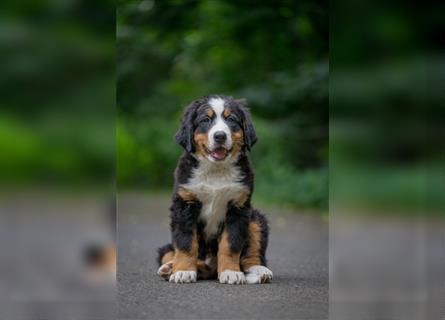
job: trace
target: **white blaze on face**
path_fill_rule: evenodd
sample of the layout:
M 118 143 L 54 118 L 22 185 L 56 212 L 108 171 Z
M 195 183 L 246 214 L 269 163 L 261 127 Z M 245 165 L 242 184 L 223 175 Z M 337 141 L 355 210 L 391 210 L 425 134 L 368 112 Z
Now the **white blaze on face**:
M 231 131 L 230 129 L 224 120 L 223 116 L 224 110 L 224 100 L 220 98 L 213 98 L 209 100 L 209 104 L 215 113 L 216 117 L 216 120 L 212 127 L 208 133 L 209 149 L 212 150 L 217 146 L 214 139 L 214 134 L 219 131 L 225 132 L 227 139 L 224 145 L 225 148 L 229 150 L 232 148 L 232 142 Z

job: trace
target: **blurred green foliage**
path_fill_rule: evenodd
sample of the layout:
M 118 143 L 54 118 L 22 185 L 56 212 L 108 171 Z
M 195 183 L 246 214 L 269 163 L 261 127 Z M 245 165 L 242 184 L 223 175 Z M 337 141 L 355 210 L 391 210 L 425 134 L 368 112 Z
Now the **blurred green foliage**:
M 260 0 L 256 1 L 213 0 L 203 1 L 151 1 L 121 1 L 117 5 L 117 95 L 118 113 L 117 136 L 118 178 L 119 187 L 137 188 L 170 189 L 173 183 L 173 171 L 178 157 L 182 151 L 173 139 L 184 107 L 198 97 L 209 94 L 224 94 L 248 100 L 260 140 L 251 152 L 257 175 L 255 197 L 266 202 L 297 207 L 326 209 L 328 196 L 328 76 L 329 72 L 328 53 L 328 7 L 325 1 Z
M 396 3 L 383 3 L 348 1 L 342 6 L 334 7 L 330 14 L 339 22 L 331 30 L 331 51 L 330 98 L 330 204 L 334 214 L 349 211 L 355 214 L 361 212 L 399 212 L 405 214 L 443 213 L 445 206 L 443 192 L 445 185 L 444 122 L 445 116 L 443 88 L 442 84 L 445 67 L 445 57 L 440 39 L 439 30 L 443 29 L 445 21 L 441 15 L 445 6 L 442 2 L 430 6 L 400 5 Z M 362 12 L 358 16 L 350 12 Z
M 54 185 L 61 186 L 112 185 L 115 165 L 114 157 L 115 115 L 115 80 L 114 75 L 115 15 L 114 2 L 106 0 L 90 2 L 81 0 L 67 1 L 6 1 L 1 4 L 0 23 L 0 95 L 0 172 L 3 187 Z

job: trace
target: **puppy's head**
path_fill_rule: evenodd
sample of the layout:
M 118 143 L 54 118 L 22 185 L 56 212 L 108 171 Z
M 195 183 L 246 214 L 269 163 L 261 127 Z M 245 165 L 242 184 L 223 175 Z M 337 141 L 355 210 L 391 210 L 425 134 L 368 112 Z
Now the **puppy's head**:
M 181 126 L 176 135 L 176 141 L 188 152 L 209 160 L 212 162 L 223 162 L 230 159 L 237 159 L 239 153 L 245 150 L 250 150 L 257 140 L 256 133 L 244 100 L 236 100 L 231 97 L 215 95 L 213 96 L 207 96 L 197 100 L 188 106 L 183 116 Z

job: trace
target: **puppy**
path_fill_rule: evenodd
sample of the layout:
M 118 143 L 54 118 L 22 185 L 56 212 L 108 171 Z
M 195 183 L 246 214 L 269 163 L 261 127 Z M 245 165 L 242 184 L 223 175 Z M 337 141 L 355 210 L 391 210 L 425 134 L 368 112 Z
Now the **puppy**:
M 272 272 L 267 268 L 265 255 L 268 242 L 268 224 L 266 218 L 251 206 L 251 200 L 254 184 L 254 176 L 247 155 L 257 139 L 254 127 L 244 101 L 221 95 L 210 95 L 197 100 L 188 106 L 183 116 L 181 126 L 175 137 L 177 142 L 186 150 L 179 160 L 175 173 L 175 183 L 171 209 L 171 227 L 172 243 L 158 249 L 159 275 L 164 279 L 177 283 L 190 283 L 202 279 L 218 278 L 220 283 L 235 284 L 270 282 L 273 276 Z

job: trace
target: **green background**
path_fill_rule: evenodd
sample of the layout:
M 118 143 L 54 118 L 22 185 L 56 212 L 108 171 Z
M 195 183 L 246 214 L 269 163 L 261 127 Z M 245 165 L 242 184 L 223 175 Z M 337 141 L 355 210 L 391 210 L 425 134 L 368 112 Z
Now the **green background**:
M 117 138 L 117 174 L 119 190 L 132 189 L 170 191 L 173 184 L 173 173 L 178 157 L 183 150 L 173 140 L 184 107 L 198 97 L 209 94 L 224 94 L 247 99 L 260 140 L 252 151 L 252 159 L 256 172 L 256 186 L 255 199 L 265 203 L 302 208 L 326 209 L 328 200 L 328 20 L 327 5 L 322 1 L 146 1 L 119 1 L 117 7 L 117 102 L 118 109 Z

